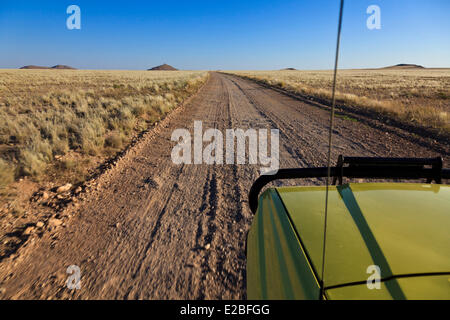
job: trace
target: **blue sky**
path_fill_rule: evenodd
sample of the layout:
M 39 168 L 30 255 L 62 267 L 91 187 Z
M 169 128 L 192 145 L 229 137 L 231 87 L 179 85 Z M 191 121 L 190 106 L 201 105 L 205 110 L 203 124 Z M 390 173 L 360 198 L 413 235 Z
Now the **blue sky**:
M 283 1 L 268 0 L 188 1 L 96 1 L 74 0 L 42 1 L 1 0 L 0 5 L 0 68 L 16 68 L 28 64 L 45 65 L 65 64 L 84 69 L 144 69 L 164 63 L 183 69 L 203 70 L 274 69 L 293 67 L 300 69 L 330 69 L 333 64 L 337 27 L 339 0 Z M 432 67 L 450 67 L 450 0 L 346 0 L 345 7 L 340 68 L 380 67 L 400 63 L 414 63 Z M 81 9 L 82 30 L 70 30 L 66 29 L 67 7 L 76 3 Z M 367 6 L 377 4 L 381 9 L 381 30 L 367 30 Z

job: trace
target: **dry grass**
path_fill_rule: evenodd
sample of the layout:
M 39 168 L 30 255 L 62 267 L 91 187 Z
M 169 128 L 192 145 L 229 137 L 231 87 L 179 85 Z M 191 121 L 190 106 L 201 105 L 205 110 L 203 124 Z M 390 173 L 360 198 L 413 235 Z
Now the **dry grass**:
M 105 157 L 125 146 L 135 134 L 144 130 L 195 92 L 207 78 L 207 72 L 121 71 L 25 70 L 0 70 L 0 187 L 8 184 L 15 179 L 25 176 L 31 176 L 38 179 L 54 161 L 55 157 L 60 158 L 69 153 L 76 153 L 78 158 L 92 156 Z M 77 166 L 68 162 L 60 166 L 67 170 L 72 170 Z
M 450 133 L 450 69 L 438 69 L 386 70 L 381 69 L 377 70 L 340 70 L 338 74 L 337 92 L 336 96 L 338 103 L 377 111 L 407 123 L 435 129 L 446 133 Z M 233 73 L 261 81 L 271 85 L 280 87 L 293 92 L 331 100 L 332 76 L 332 71 L 298 71 L 234 71 Z

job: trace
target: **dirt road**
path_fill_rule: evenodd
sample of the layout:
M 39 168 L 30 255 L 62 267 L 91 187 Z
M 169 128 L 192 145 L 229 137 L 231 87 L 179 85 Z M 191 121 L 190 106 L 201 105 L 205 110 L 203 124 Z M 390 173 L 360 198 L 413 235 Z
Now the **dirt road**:
M 193 129 L 194 120 L 202 120 L 204 128 L 217 128 L 223 132 L 230 128 L 278 128 L 280 132 L 280 167 L 307 167 L 326 164 L 328 111 L 324 110 L 245 80 L 227 75 L 212 73 L 208 82 L 188 104 L 174 112 L 149 133 L 119 161 L 116 166 L 98 178 L 84 199 L 61 214 L 63 225 L 27 243 L 18 253 L 0 264 L 0 298 L 144 299 L 245 299 L 245 236 L 253 218 L 247 204 L 247 194 L 252 182 L 258 176 L 259 165 L 174 165 L 171 160 L 172 147 L 171 134 L 177 128 Z M 359 121 L 337 118 L 334 139 L 333 160 L 340 154 L 376 156 L 436 156 L 442 146 L 409 140 L 410 135 L 398 130 L 386 132 Z M 75 264 L 81 268 L 81 289 L 72 291 L 66 288 L 66 268 Z

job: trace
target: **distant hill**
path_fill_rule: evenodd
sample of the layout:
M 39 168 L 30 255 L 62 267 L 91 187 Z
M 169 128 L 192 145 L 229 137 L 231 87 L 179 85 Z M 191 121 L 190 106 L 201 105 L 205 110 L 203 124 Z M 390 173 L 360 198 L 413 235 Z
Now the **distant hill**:
M 147 70 L 149 71 L 175 71 L 179 70 L 169 65 L 165 64 L 162 65 L 158 66 L 157 66 L 150 69 Z
M 423 66 L 414 64 L 398 64 L 396 65 L 383 68 L 381 69 L 426 69 Z
M 75 70 L 77 69 L 66 65 L 56 65 L 52 67 L 40 66 L 32 65 L 28 65 L 20 68 L 21 69 L 58 69 L 60 70 L 64 69 L 71 70 Z
M 32 65 L 28 65 L 20 68 L 21 69 L 51 69 L 48 67 L 38 66 Z
M 64 65 L 56 65 L 50 68 L 53 69 L 64 69 L 75 70 L 77 69 L 70 66 Z
M 297 69 L 290 67 L 288 68 L 281 69 L 281 71 L 293 71 Z

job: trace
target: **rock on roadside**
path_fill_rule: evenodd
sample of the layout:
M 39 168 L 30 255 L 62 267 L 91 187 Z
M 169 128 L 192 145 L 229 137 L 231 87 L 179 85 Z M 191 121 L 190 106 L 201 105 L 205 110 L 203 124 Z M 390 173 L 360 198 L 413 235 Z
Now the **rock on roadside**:
M 54 227 L 60 226 L 62 224 L 62 220 L 60 219 L 54 218 L 52 218 L 48 220 L 48 225 Z
M 58 187 L 56 191 L 58 194 L 67 192 L 72 188 L 72 184 L 68 183 L 62 186 Z

